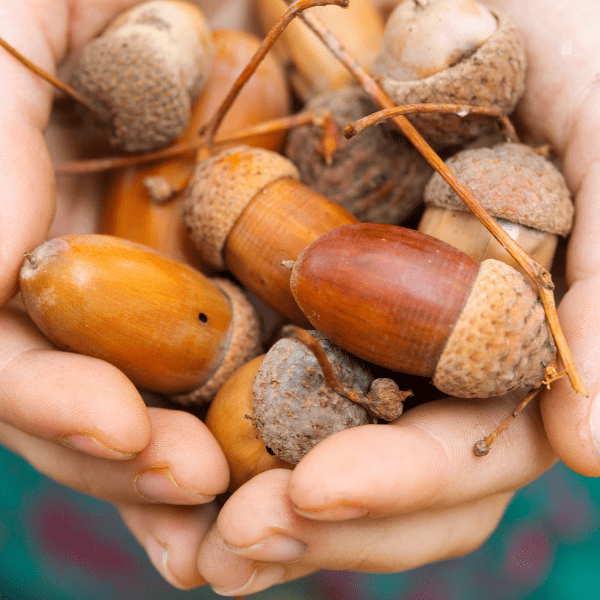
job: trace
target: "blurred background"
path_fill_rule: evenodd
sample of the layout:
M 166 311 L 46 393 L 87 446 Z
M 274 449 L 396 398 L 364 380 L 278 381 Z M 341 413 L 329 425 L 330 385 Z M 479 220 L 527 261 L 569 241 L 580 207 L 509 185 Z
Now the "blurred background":
M 255 600 L 449 600 L 484 598 L 488 600 L 593 600 L 600 589 L 600 529 L 600 480 L 581 477 L 560 464 L 516 494 L 500 526 L 483 547 L 466 557 L 438 563 L 404 573 L 379 575 L 342 572 L 324 572 L 251 596 Z M 19 457 L 0 447 L 0 600 L 213 600 L 220 597 L 207 588 L 181 591 L 171 587 L 155 572 L 144 552 L 124 526 L 112 505 L 84 496 L 40 475 Z

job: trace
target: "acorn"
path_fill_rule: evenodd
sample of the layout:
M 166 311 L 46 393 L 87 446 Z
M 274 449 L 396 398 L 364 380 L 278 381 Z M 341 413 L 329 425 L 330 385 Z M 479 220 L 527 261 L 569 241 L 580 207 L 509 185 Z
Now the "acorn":
M 356 222 L 355 218 L 342 208 L 298 181 L 299 173 L 293 163 L 279 154 L 262 149 L 240 146 L 223 151 L 199 163 L 187 189 L 183 215 L 192 239 L 205 262 L 216 270 L 228 270 L 244 287 L 280 313 L 296 323 L 303 325 L 309 324 L 295 302 L 289 287 L 290 272 L 281 266 L 281 261 L 294 260 L 307 245 L 324 233 L 338 226 Z
M 128 151 L 150 151 L 167 145 L 183 132 L 190 118 L 192 104 L 206 83 L 214 56 L 214 47 L 210 30 L 203 13 L 195 4 L 181 0 L 149 0 L 122 13 L 107 27 L 103 34 L 86 45 L 76 63 L 71 79 L 71 86 L 91 102 L 96 120 L 109 129 L 111 143 Z
M 183 195 L 172 190 L 185 186 L 194 168 L 196 158 L 192 152 L 158 162 L 121 169 L 111 179 L 104 205 L 101 233 L 122 237 L 155 248 L 168 257 L 186 263 L 206 273 L 211 270 L 201 259 L 186 231 L 182 219 Z M 220 30 L 213 33 L 215 57 L 206 86 L 194 104 L 189 124 L 176 143 L 192 142 L 224 99 L 241 71 L 257 50 L 261 41 L 258 37 L 246 32 L 231 30 Z M 228 112 L 220 129 L 221 133 L 235 130 L 288 114 L 291 106 L 291 97 L 282 66 L 274 55 L 267 55 L 244 87 Z M 283 149 L 285 135 L 279 132 L 250 138 L 247 143 L 275 150 Z M 148 181 L 163 182 L 167 189 L 167 202 L 152 201 L 147 186 Z
M 505 116 L 512 112 L 525 89 L 526 57 L 523 37 L 515 23 L 506 15 L 492 8 L 488 9 L 473 0 L 402 0 L 386 22 L 381 53 L 371 68 L 373 75 L 394 104 L 443 103 L 497 107 Z M 442 148 L 463 144 L 472 139 L 498 131 L 500 126 L 499 122 L 483 116 L 454 114 L 430 114 L 412 115 L 408 117 L 432 146 Z
M 342 87 L 353 81 L 352 76 L 302 22 L 291 22 L 273 48 L 287 68 L 291 85 L 302 102 L 308 101 L 312 96 L 334 89 Z M 350 53 L 361 58 L 361 62 L 365 67 L 369 67 L 380 51 L 383 33 L 383 20 L 371 0 L 352 0 L 347 8 L 331 7 L 313 7 L 308 11 L 319 18 L 336 36 Z M 265 36 L 283 14 L 288 4 L 282 0 L 259 0 L 256 4 L 262 32 Z
M 334 390 L 322 369 L 320 362 L 309 348 L 296 339 L 285 337 L 276 342 L 266 354 L 241 367 L 221 389 L 209 407 L 205 422 L 221 446 L 229 463 L 231 475 L 229 491 L 233 491 L 255 475 L 271 468 L 292 468 L 318 443 L 335 432 L 373 422 L 375 418 L 370 410 L 391 420 L 402 413 L 403 401 L 411 392 L 401 392 L 391 379 L 375 379 L 366 365 L 338 347 L 317 332 L 304 332 L 320 345 L 336 378 Z M 383 399 L 393 397 L 393 407 L 385 406 L 380 410 Z
M 431 176 L 432 169 L 419 152 L 388 122 L 366 129 L 361 135 L 348 139 L 341 136 L 331 157 L 326 156 L 321 144 L 322 128 L 312 125 L 295 128 L 289 132 L 284 154 L 298 167 L 302 182 L 329 199 L 343 207 L 360 221 L 398 224 L 410 216 L 421 203 L 424 186 Z M 359 86 L 348 86 L 314 96 L 305 106 L 304 110 L 319 114 L 330 110 L 339 132 L 344 126 L 377 111 L 378 107 L 368 94 Z
M 166 258 L 150 248 L 111 236 L 97 234 L 61 236 L 46 242 L 27 254 L 21 269 L 19 281 L 24 304 L 34 323 L 59 348 L 106 360 L 124 372 L 137 387 L 164 394 L 183 404 L 207 402 L 236 369 L 259 353 L 259 324 L 255 312 L 237 286 L 224 279 L 210 279 L 188 266 Z
M 574 210 L 570 192 L 562 173 L 549 159 L 525 144 L 504 143 L 488 148 L 476 148 L 461 151 L 447 160 L 446 164 L 462 183 L 468 186 L 485 209 L 521 247 L 546 269 L 550 269 L 559 237 L 568 235 L 572 226 Z M 425 189 L 424 196 L 426 207 L 418 227 L 419 231 L 430 234 L 458 248 L 479 262 L 491 258 L 503 261 L 521 271 L 516 262 L 483 225 L 468 209 L 446 182 L 438 174 L 434 174 Z
M 446 394 L 462 397 L 486 397 L 503 394 L 521 387 L 540 387 L 546 368 L 555 359 L 556 351 L 541 301 L 520 273 L 504 263 L 491 259 L 479 263 L 446 243 L 425 234 L 398 226 L 362 223 L 340 227 L 322 236 L 304 250 L 292 268 L 291 289 L 298 304 L 314 327 L 335 343 L 360 358 L 395 371 L 432 378 L 433 385 Z

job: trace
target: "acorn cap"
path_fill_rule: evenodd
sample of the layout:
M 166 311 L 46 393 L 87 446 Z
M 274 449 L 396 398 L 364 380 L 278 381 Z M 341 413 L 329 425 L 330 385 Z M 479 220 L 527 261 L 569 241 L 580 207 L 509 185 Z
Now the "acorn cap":
M 215 269 L 222 270 L 226 268 L 223 256 L 224 247 L 228 236 L 234 224 L 244 209 L 261 190 L 271 183 L 283 178 L 300 179 L 299 172 L 293 163 L 277 153 L 263 149 L 246 146 L 238 146 L 226 150 L 197 164 L 187 189 L 184 204 L 183 218 L 193 241 L 200 252 L 203 260 Z
M 386 122 L 367 129 L 351 139 L 341 137 L 328 165 L 321 149 L 322 128 L 314 125 L 298 127 L 289 132 L 285 152 L 298 168 L 303 182 L 316 191 L 341 206 L 361 221 L 397 224 L 409 216 L 421 202 L 423 189 L 432 172 L 431 168 L 422 156 L 403 136 Z M 349 123 L 362 118 L 378 110 L 377 104 L 358 86 L 348 86 L 316 96 L 307 103 L 303 110 L 316 113 L 331 111 L 333 119 L 340 131 Z
M 240 288 L 229 280 L 220 278 L 214 278 L 209 280 L 222 291 L 231 303 L 232 313 L 232 320 L 230 326 L 228 343 L 222 360 L 219 366 L 208 381 L 198 388 L 187 393 L 168 395 L 171 400 L 182 405 L 203 404 L 210 402 L 227 379 L 240 367 L 257 356 L 262 352 L 260 341 L 260 322 L 257 313 Z
M 542 231 L 567 236 L 572 226 L 574 209 L 570 193 L 563 176 L 553 163 L 525 144 L 505 143 L 491 147 L 463 150 L 447 160 L 446 164 L 462 183 L 468 186 L 477 199 L 491 216 L 501 218 Z M 424 198 L 425 204 L 452 210 L 465 211 L 469 210 L 447 183 L 436 172 L 425 188 Z
M 92 41 L 84 47 L 72 74 L 71 85 L 90 101 L 97 113 L 93 117 L 111 128 L 111 143 L 130 151 L 149 151 L 165 145 L 174 140 L 185 128 L 190 119 L 192 102 L 204 86 L 214 58 L 214 46 L 211 32 L 202 12 L 189 2 L 154 0 L 137 6 L 117 18 L 100 37 Z
M 433 378 L 434 385 L 444 393 L 464 398 L 497 396 L 521 387 L 535 388 L 541 386 L 547 365 L 555 358 L 556 350 L 541 302 L 533 289 L 527 283 L 521 274 L 503 262 L 491 259 L 483 262 L 468 299 L 439 359 Z
M 255 424 L 266 446 L 278 456 L 287 462 L 295 464 L 314 446 L 328 436 L 338 431 L 371 422 L 367 412 L 362 406 L 334 392 L 325 384 L 321 370 L 315 357 L 305 345 L 291 338 L 283 338 L 276 343 L 266 355 L 255 377 L 253 389 L 253 404 Z M 373 378 L 369 371 L 355 358 L 315 331 L 310 331 L 324 349 L 336 375 L 342 384 L 360 394 L 365 395 Z
M 381 55 L 370 69 L 381 87 L 396 105 L 405 105 L 419 103 L 446 103 L 497 107 L 506 115 L 512 112 L 525 89 L 526 57 L 523 37 L 515 23 L 505 13 L 489 8 L 498 21 L 497 30 L 474 52 L 449 68 L 422 79 L 406 81 L 397 81 L 389 76 L 385 55 Z M 499 130 L 500 125 L 495 118 L 476 116 L 461 117 L 457 114 L 432 114 L 410 115 L 409 118 L 430 144 L 442 147 L 457 145 L 491 132 Z

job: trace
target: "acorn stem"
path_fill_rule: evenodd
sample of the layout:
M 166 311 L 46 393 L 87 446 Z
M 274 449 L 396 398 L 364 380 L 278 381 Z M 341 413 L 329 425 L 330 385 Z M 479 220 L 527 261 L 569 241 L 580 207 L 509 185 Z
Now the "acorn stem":
M 509 416 L 505 420 L 500 426 L 484 439 L 476 442 L 473 448 L 473 452 L 477 457 L 481 457 L 487 455 L 491 449 L 491 445 L 495 440 L 509 425 L 513 419 L 517 417 L 520 412 L 527 406 L 529 402 L 535 398 L 542 388 L 533 389 Z
M 31 268 L 35 269 L 36 267 L 37 269 L 37 262 L 35 261 L 35 257 L 30 252 L 26 252 L 24 255 L 25 258 L 29 261 Z
M 371 390 L 366 397 L 348 388 L 339 381 L 323 348 L 316 338 L 306 330 L 294 325 L 288 325 L 282 328 L 282 335 L 296 340 L 305 345 L 314 355 L 321 369 L 326 385 L 338 394 L 362 406 L 374 417 L 387 421 L 393 420 L 402 414 L 404 400 L 413 395 L 411 391 L 400 391 L 395 383 L 390 379 L 376 381 L 385 383 L 380 391 L 371 384 Z
M 55 168 L 55 174 L 63 175 L 87 174 L 149 163 L 184 154 L 195 152 L 206 143 L 200 138 L 190 142 L 174 144 L 162 150 L 142 154 L 123 156 L 116 156 L 98 159 L 65 162 Z M 311 112 L 305 111 L 299 113 L 265 121 L 256 125 L 249 126 L 235 131 L 226 132 L 216 136 L 214 141 L 215 145 L 226 144 L 240 141 L 257 136 L 280 131 L 285 131 L 304 125 L 313 125 L 324 127 L 327 119 L 327 114 L 318 114 Z
M 217 130 L 234 101 L 243 87 L 255 71 L 257 67 L 291 21 L 308 8 L 319 6 L 336 5 L 345 8 L 348 4 L 348 0 L 298 0 L 289 6 L 279 20 L 269 32 L 248 64 L 237 79 L 224 101 L 202 131 L 201 136 L 207 147 L 211 146 Z
M 33 63 L 2 38 L 0 36 L 0 45 L 27 68 L 56 88 L 62 91 L 74 100 L 92 112 L 97 114 L 97 110 L 92 106 L 88 99 L 83 96 L 71 87 L 62 82 L 52 75 Z
M 494 106 L 489 107 L 457 104 L 423 103 L 417 103 L 382 110 L 371 114 L 351 124 L 345 126 L 344 131 L 344 136 L 349 139 L 363 130 L 371 126 L 396 116 L 401 115 L 424 113 L 441 113 L 456 114 L 462 117 L 473 115 L 489 116 L 499 119 L 506 133 L 508 139 L 512 142 L 519 143 L 519 139 L 515 129 L 509 118 L 503 114 L 499 108 Z
M 589 392 L 580 376 L 559 323 L 552 291 L 554 287 L 549 273 L 517 244 L 487 212 L 464 184 L 463 185 L 407 118 L 403 114 L 391 118 L 413 145 L 448 184 L 495 238 L 509 253 L 533 281 L 541 298 L 549 325 L 573 389 L 580 395 L 588 396 Z M 334 34 L 316 17 L 310 13 L 304 13 L 300 16 L 338 60 L 342 62 L 371 97 L 384 109 L 392 109 L 396 106 L 371 76 L 343 46 Z

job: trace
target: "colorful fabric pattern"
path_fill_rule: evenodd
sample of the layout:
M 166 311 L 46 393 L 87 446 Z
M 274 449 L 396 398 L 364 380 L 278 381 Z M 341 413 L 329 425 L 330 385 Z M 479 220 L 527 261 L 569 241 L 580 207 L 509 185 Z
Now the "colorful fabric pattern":
M 484 598 L 488 600 L 591 600 L 600 594 L 600 480 L 581 477 L 559 464 L 539 479 L 517 493 L 497 531 L 479 550 L 463 558 L 441 562 L 400 574 L 375 575 L 345 572 L 324 572 L 254 595 L 259 600 L 455 600 Z M 70 490 L 40 475 L 23 460 L 0 447 L 0 600 L 212 600 L 220 597 L 206 587 L 187 592 L 172 588 L 155 572 L 142 549 L 127 530 L 112 506 Z

